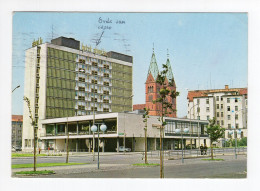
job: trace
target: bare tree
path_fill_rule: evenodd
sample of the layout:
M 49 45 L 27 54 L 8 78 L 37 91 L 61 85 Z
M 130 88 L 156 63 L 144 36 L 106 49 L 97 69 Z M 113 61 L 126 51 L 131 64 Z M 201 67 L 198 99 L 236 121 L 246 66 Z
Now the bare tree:
M 34 171 L 36 171 L 36 166 L 37 162 L 36 155 L 37 139 L 37 129 L 35 119 L 33 118 L 30 104 L 30 101 L 28 97 L 24 96 L 23 100 L 27 103 L 28 108 L 29 112 L 29 116 L 31 120 L 31 125 L 33 126 L 34 140 L 34 153 L 33 151 L 34 155 Z

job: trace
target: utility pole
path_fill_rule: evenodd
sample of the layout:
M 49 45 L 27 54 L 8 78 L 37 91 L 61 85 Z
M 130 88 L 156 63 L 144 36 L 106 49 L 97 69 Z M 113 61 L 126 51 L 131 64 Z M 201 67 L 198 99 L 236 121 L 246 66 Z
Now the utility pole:
M 149 109 L 144 108 L 145 112 L 143 115 L 144 120 L 143 121 L 145 124 L 144 132 L 145 134 L 145 164 L 148 164 L 147 159 L 147 123 L 149 116 L 148 117 L 149 111 Z

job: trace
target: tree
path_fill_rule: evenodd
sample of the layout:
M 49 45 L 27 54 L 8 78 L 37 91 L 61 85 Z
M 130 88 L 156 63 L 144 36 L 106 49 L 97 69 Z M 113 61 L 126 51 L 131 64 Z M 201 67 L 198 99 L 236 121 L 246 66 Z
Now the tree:
M 218 140 L 219 138 L 223 137 L 223 136 L 225 132 L 225 128 L 221 128 L 220 126 L 216 124 L 216 118 L 211 119 L 213 120 L 209 120 L 209 124 L 206 128 L 206 132 L 209 136 L 210 140 L 211 154 L 211 158 L 213 161 L 213 142 Z
M 160 89 L 158 98 L 155 100 L 153 100 L 153 103 L 159 103 L 160 105 L 160 115 L 161 113 L 159 120 L 161 122 L 160 131 L 160 178 L 164 178 L 163 158 L 163 152 L 162 154 L 163 146 L 163 139 L 162 135 L 163 129 L 166 124 L 165 120 L 164 122 L 164 118 L 167 114 L 171 114 L 171 113 L 176 111 L 177 110 L 173 109 L 173 105 L 168 98 L 175 99 L 179 94 L 179 92 L 177 92 L 174 90 L 169 89 L 170 87 L 174 87 L 174 79 L 167 79 L 168 67 L 166 64 L 163 64 L 163 71 L 160 72 L 157 77 L 156 82 L 157 83 L 160 85 Z
M 143 115 L 144 120 L 143 121 L 145 124 L 144 133 L 145 131 L 145 164 L 149 163 L 147 161 L 147 121 L 149 117 L 149 109 L 145 108 L 144 109 L 145 113 Z
M 33 118 L 30 104 L 30 101 L 28 97 L 24 96 L 23 100 L 27 103 L 28 108 L 29 112 L 29 116 L 31 120 L 31 125 L 33 126 L 34 140 L 34 171 L 36 171 L 36 150 L 37 138 L 36 133 L 37 133 L 36 129 L 37 131 L 35 119 Z

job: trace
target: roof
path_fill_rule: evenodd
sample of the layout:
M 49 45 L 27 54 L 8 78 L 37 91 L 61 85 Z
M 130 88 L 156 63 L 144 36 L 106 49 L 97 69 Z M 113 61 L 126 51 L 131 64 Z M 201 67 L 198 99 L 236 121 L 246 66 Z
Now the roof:
M 226 89 L 220 89 L 204 90 L 199 90 L 189 91 L 188 94 L 187 99 L 189 99 L 189 102 L 192 102 L 194 97 L 207 97 L 209 93 L 213 93 L 230 92 L 238 92 L 238 95 L 247 95 L 247 88 L 228 88 Z
M 12 115 L 12 121 L 19 122 L 17 121 L 22 122 L 23 122 L 23 115 Z
M 136 110 L 143 110 L 146 106 L 146 104 L 136 104 L 134 105 L 133 106 L 133 111 Z
M 169 58 L 167 58 L 166 64 L 168 68 L 168 72 L 166 74 L 167 79 L 170 81 L 172 78 L 174 81 L 174 78 L 171 66 Z
M 159 73 L 159 71 L 157 63 L 154 52 L 153 53 L 151 59 L 149 68 L 147 76 L 149 76 L 150 72 L 151 73 L 154 79 L 155 80 L 156 80 Z

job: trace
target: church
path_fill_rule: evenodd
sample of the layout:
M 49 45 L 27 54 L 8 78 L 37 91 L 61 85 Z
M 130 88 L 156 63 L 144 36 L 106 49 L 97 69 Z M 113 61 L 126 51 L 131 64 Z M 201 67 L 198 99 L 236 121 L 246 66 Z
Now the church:
M 145 108 L 149 109 L 149 115 L 154 116 L 159 116 L 161 111 L 161 107 L 160 103 L 153 103 L 153 100 L 155 100 L 158 98 L 160 89 L 161 89 L 161 85 L 160 84 L 156 82 L 159 72 L 159 71 L 154 51 L 154 48 L 153 51 L 151 59 L 150 64 L 148 71 L 147 76 L 147 78 L 145 84 L 145 104 L 137 104 L 133 105 L 133 110 L 142 110 Z M 174 86 L 168 86 L 168 89 L 172 91 L 172 90 L 176 91 L 176 86 L 171 66 L 169 58 L 169 56 L 167 53 L 167 57 L 166 64 L 168 68 L 168 71 L 166 75 L 166 79 L 165 83 L 168 84 L 172 79 Z M 165 116 L 170 117 L 177 117 L 176 106 L 176 99 L 172 99 L 169 95 L 168 97 L 168 101 L 173 105 L 174 112 L 170 112 L 172 113 Z

